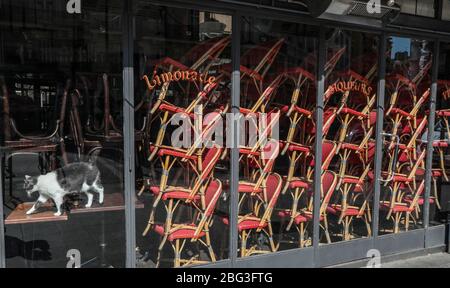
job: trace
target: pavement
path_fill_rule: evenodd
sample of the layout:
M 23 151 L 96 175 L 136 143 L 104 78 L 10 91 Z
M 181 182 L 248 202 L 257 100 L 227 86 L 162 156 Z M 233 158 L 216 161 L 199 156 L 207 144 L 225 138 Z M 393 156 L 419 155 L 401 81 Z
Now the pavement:
M 435 253 L 437 254 L 432 254 L 411 258 L 394 261 L 386 263 L 381 263 L 381 268 L 450 268 L 450 254 L 446 253 Z

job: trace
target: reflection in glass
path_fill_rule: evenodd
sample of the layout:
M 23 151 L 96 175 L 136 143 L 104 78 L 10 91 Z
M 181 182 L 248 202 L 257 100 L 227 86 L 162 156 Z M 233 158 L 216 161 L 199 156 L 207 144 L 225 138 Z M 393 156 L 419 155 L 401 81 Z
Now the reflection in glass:
M 423 196 L 425 185 L 425 166 L 428 119 L 428 106 L 430 95 L 432 56 L 432 43 L 426 40 L 395 37 L 388 37 L 386 83 L 386 91 L 384 131 L 382 171 L 382 178 L 380 212 L 380 233 L 397 233 L 421 227 L 422 223 L 422 214 Z
M 95 5 L 89 2 L 83 3 L 83 15 L 68 15 L 64 1 L 53 1 L 49 7 L 46 2 L 13 1 L 2 3 L 0 31 L 0 38 L 9 40 L 0 44 L 0 90 L 2 110 L 2 127 L 0 131 L 1 160 L 4 178 L 3 194 L 5 215 L 7 267 L 123 267 L 125 263 L 124 202 L 123 191 L 122 76 L 122 25 L 121 21 L 122 1 L 97 1 Z

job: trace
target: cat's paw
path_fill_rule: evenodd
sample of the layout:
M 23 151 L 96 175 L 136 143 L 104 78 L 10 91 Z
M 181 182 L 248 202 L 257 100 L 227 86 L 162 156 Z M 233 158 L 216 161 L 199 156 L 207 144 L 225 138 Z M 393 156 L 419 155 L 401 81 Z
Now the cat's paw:
M 61 212 L 57 212 L 52 215 L 56 216 L 57 216 L 57 217 L 62 215 L 62 213 Z
M 86 203 L 85 208 L 91 208 L 92 207 L 92 203 L 91 204 L 87 204 Z
M 26 214 L 26 215 L 30 215 L 34 213 L 34 211 L 35 210 L 31 209 L 27 211 Z

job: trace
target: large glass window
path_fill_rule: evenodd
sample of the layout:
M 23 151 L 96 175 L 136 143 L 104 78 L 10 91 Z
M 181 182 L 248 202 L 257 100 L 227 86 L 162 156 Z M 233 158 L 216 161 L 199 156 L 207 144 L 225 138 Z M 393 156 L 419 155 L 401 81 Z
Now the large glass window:
M 243 133 L 240 144 L 239 213 L 239 256 L 243 257 L 312 245 L 313 210 L 314 146 L 315 137 L 316 81 L 318 42 L 318 27 L 281 21 L 244 17 L 241 41 L 241 120 Z
M 121 17 L 123 1 L 83 1 L 80 13 L 69 14 L 66 1 L 2 1 L 0 11 L 0 89 L 2 108 L 2 122 L 0 132 L 1 163 L 4 177 L 2 190 L 3 194 L 6 232 L 6 263 L 8 267 L 124 267 L 125 253 L 123 178 L 122 94 L 122 28 Z
M 436 103 L 436 112 L 435 125 L 433 131 L 433 161 L 431 177 L 430 204 L 430 225 L 438 225 L 447 221 L 447 213 L 450 209 L 449 204 L 450 200 L 448 196 L 449 182 L 448 168 L 450 164 L 448 160 L 448 152 L 450 129 L 449 121 L 450 113 L 450 72 L 449 68 L 450 54 L 450 47 L 449 43 L 441 43 L 439 59 L 437 100 Z
M 383 147 L 382 176 L 380 211 L 380 233 L 397 233 L 422 227 L 422 207 L 424 202 L 425 178 L 425 166 L 427 142 L 427 131 L 429 116 L 428 109 L 431 90 L 432 42 L 422 39 L 395 37 L 388 37 L 386 56 L 387 61 L 386 82 L 385 113 Z
M 326 208 L 326 223 L 330 232 L 327 237 L 333 242 L 371 236 L 371 223 L 374 164 L 375 145 L 376 105 L 376 95 L 378 55 L 378 36 L 367 33 L 362 33 L 336 29 L 329 29 L 326 34 L 327 40 L 327 59 L 325 68 L 326 86 L 324 97 L 326 121 L 324 123 L 324 160 L 328 168 L 333 171 L 339 176 L 335 189 L 326 201 L 322 201 L 322 205 Z
M 229 236 L 228 218 L 229 212 L 230 154 L 227 144 L 226 129 L 228 122 L 226 113 L 230 111 L 231 16 L 211 12 L 152 5 L 145 1 L 135 1 L 135 66 L 136 107 L 135 111 L 137 164 L 136 183 L 139 198 L 145 207 L 136 210 L 138 267 L 175 267 L 212 262 L 228 258 Z

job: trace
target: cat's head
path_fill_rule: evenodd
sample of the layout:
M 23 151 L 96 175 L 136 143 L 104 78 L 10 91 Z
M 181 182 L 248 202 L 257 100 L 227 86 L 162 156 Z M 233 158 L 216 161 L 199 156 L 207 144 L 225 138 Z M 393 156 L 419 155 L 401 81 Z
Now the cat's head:
M 37 191 L 37 177 L 34 177 L 26 175 L 24 181 L 24 188 L 28 195 L 29 196 L 31 196 L 32 193 Z

